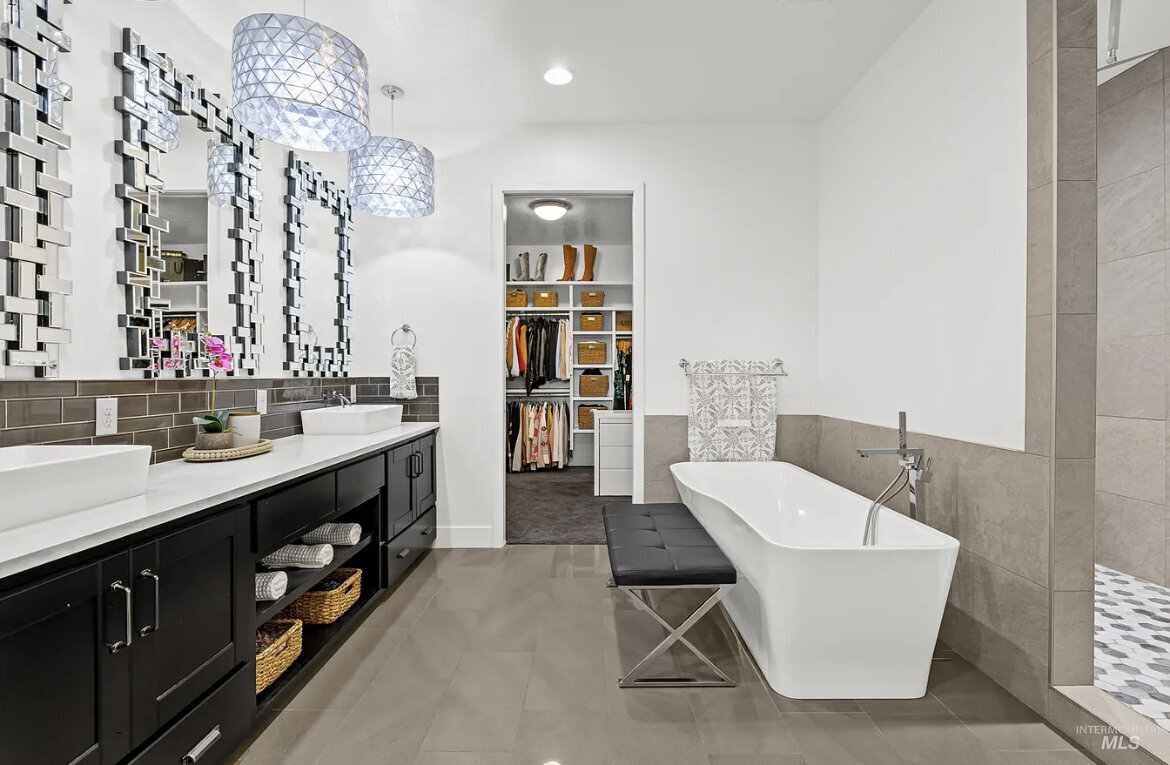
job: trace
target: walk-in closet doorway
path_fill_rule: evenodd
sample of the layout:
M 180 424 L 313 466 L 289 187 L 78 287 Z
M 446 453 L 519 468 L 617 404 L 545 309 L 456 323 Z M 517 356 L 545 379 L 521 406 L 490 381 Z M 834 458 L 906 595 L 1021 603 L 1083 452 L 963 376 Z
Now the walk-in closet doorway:
M 501 423 L 498 503 L 493 514 L 493 537 L 496 544 L 599 544 L 605 542 L 600 510 L 610 501 L 641 501 L 643 490 L 643 358 L 644 274 L 642 185 L 617 190 L 598 188 L 568 190 L 534 186 L 492 190 L 500 213 L 493 227 L 496 278 L 501 304 L 500 337 L 505 366 L 498 383 Z

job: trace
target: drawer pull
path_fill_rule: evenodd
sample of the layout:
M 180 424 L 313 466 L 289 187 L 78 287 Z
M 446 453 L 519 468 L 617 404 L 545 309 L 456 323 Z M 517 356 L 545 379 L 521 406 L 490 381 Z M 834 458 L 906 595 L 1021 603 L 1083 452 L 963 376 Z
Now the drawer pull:
M 396 557 L 400 559 L 405 558 L 409 556 L 411 552 L 411 548 L 405 548 L 399 552 Z
M 150 579 L 153 583 L 154 609 L 153 624 L 149 626 L 143 627 L 139 630 L 140 635 L 144 636 L 157 631 L 161 628 L 160 583 L 160 577 L 149 569 L 146 569 L 140 572 L 139 577 L 143 579 Z
M 435 530 L 432 528 L 425 528 L 420 532 L 422 536 L 428 536 Z
M 217 725 L 187 753 L 182 757 L 181 762 L 184 765 L 191 765 L 198 762 L 211 748 L 221 737 L 220 727 Z
M 125 599 L 125 624 L 124 639 L 107 645 L 111 653 L 118 653 L 121 649 L 130 647 L 133 642 L 132 607 L 132 590 L 119 580 L 113 583 L 110 587 L 111 591 L 118 592 L 122 592 Z

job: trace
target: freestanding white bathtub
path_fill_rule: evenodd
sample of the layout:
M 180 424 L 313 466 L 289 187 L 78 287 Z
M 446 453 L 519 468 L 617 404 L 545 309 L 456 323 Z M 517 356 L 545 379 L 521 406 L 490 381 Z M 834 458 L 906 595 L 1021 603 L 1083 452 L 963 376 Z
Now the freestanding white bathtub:
M 738 568 L 739 579 L 725 600 L 732 619 L 772 688 L 782 695 L 800 699 L 875 699 L 918 698 L 925 694 L 935 644 L 959 548 L 958 540 L 884 507 L 879 511 L 876 547 L 860 546 L 870 500 L 784 462 L 729 463 L 677 463 L 670 467 L 683 501 Z

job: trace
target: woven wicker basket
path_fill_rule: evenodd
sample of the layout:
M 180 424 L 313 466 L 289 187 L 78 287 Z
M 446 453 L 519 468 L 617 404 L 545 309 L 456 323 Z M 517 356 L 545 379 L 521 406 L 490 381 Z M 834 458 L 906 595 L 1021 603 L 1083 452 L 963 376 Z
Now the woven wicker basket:
M 599 365 L 607 363 L 607 343 L 599 341 L 577 342 L 577 358 L 575 363 L 580 364 L 594 364 Z
M 594 430 L 594 411 L 600 410 L 605 411 L 608 407 L 593 405 L 580 405 L 578 408 L 578 428 L 581 430 Z
M 579 379 L 579 396 L 590 398 L 605 397 L 609 392 L 609 375 L 604 374 L 596 375 L 586 375 L 582 374 Z
M 633 320 L 631 312 L 619 312 L 616 314 L 615 327 L 616 331 L 621 332 L 632 332 L 633 328 Z
M 283 634 L 256 656 L 256 693 L 259 693 L 270 685 L 294 663 L 302 651 L 303 623 L 298 620 L 274 619 L 262 626 L 260 630 L 276 631 L 281 628 L 285 630 Z
M 282 618 L 298 619 L 307 624 L 316 625 L 331 624 L 339 618 L 360 598 L 362 570 L 355 568 L 339 568 L 322 581 L 336 581 L 342 584 L 335 589 L 326 591 L 309 590 L 278 615 Z
M 585 313 L 580 315 L 580 331 L 586 331 L 599 332 L 604 331 L 604 318 L 603 314 L 597 313 Z
M 559 294 L 554 291 L 537 291 L 535 294 L 534 305 L 537 307 L 557 307 L 559 304 Z
M 528 306 L 528 293 L 523 290 L 513 290 L 506 293 L 506 307 L 511 308 L 522 308 Z
M 583 291 L 581 294 L 581 305 L 584 307 L 600 307 L 604 306 L 604 291 Z

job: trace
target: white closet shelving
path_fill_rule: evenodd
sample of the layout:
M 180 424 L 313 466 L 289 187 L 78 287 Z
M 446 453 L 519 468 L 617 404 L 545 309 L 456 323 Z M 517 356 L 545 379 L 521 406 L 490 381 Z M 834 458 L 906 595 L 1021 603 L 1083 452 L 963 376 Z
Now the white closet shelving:
M 506 291 L 522 290 L 528 293 L 528 306 L 507 308 L 507 316 L 569 316 L 572 328 L 572 378 L 566 387 L 562 382 L 540 387 L 542 397 L 568 398 L 573 423 L 571 440 L 574 452 L 574 464 L 588 464 L 592 459 L 594 429 L 581 429 L 578 424 L 578 406 L 592 404 L 614 409 L 614 380 L 616 369 L 616 343 L 620 340 L 632 340 L 632 331 L 617 331 L 617 314 L 633 313 L 633 279 L 611 279 L 588 281 L 506 281 Z M 609 378 L 607 396 L 582 396 L 579 391 L 579 381 L 582 373 L 589 369 L 599 369 Z M 578 359 L 577 343 L 600 340 L 606 344 L 606 362 L 602 364 L 584 364 Z M 550 251 L 549 271 L 562 271 L 559 257 L 555 265 L 550 254 L 555 250 L 559 256 L 561 248 L 557 247 L 509 247 L 510 263 L 515 261 L 514 250 L 533 252 Z M 559 302 L 556 307 L 534 307 L 535 292 L 557 292 Z M 604 293 L 604 305 L 596 307 L 582 305 L 582 294 L 598 290 Z M 602 316 L 603 329 L 581 329 L 582 314 L 598 314 Z M 599 268 L 605 268 L 606 246 L 599 246 Z M 517 390 L 517 381 L 510 381 L 509 391 Z M 578 277 L 583 268 L 578 262 Z M 620 270 L 629 270 L 625 263 Z

